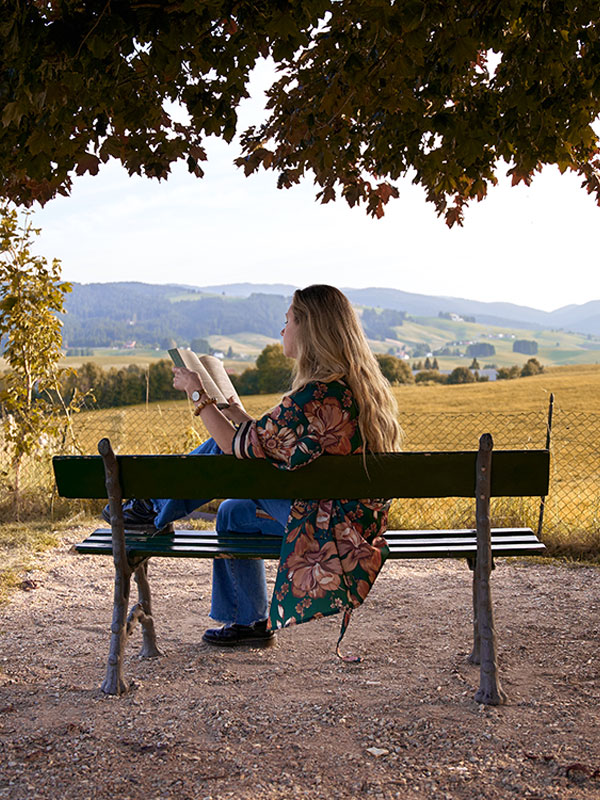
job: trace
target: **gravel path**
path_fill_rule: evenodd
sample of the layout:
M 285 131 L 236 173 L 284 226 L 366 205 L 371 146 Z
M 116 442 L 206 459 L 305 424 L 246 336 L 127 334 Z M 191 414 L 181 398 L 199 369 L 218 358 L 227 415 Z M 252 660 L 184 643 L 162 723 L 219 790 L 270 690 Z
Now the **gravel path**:
M 105 697 L 99 690 L 107 655 L 113 579 L 111 559 L 76 555 L 69 546 L 88 532 L 82 529 L 68 532 L 61 547 L 45 556 L 38 570 L 27 577 L 36 588 L 20 591 L 0 613 L 0 798 L 25 799 L 228 798 L 247 799 L 342 798 L 468 798 L 589 800 L 600 797 L 599 636 L 600 570 L 519 561 L 499 563 L 493 582 L 501 682 L 510 699 L 505 707 L 479 707 L 473 700 L 480 672 L 465 661 L 471 646 L 470 573 L 461 561 L 412 561 L 387 563 L 364 607 L 354 616 L 344 648 L 365 658 L 359 665 L 339 662 L 333 654 L 340 620 L 332 618 L 281 632 L 272 648 L 219 651 L 201 643 L 210 597 L 210 562 L 155 560 L 150 571 L 159 641 L 167 656 L 154 661 L 139 661 L 135 654 L 142 636 L 136 630 L 128 649 L 125 675 L 136 684 L 124 698 Z

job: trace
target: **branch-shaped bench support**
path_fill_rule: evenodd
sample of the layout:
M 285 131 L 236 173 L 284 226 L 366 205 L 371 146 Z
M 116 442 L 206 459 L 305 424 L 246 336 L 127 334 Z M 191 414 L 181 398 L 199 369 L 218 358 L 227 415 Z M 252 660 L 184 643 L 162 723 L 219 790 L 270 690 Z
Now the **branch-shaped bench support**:
M 155 629 L 152 612 L 150 586 L 148 580 L 148 558 L 144 558 L 135 568 L 134 576 L 138 589 L 138 603 L 132 608 L 127 621 L 127 634 L 132 635 L 136 620 L 140 622 L 142 629 L 143 643 L 139 654 L 139 658 L 154 658 L 164 655 L 157 645 Z
M 474 592 L 475 632 L 474 647 L 470 659 L 474 663 L 480 662 L 480 686 L 475 696 L 476 703 L 496 705 L 506 702 L 506 695 L 500 686 L 497 667 L 496 642 L 491 593 L 490 580 L 492 565 L 490 511 L 491 475 L 493 442 L 491 434 L 483 434 L 480 439 L 476 468 L 476 512 L 477 534 L 477 555 L 474 579 Z
M 136 565 L 128 561 L 125 543 L 125 531 L 122 510 L 122 497 L 117 460 L 108 439 L 104 437 L 97 446 L 103 461 L 106 485 L 109 502 L 112 534 L 112 549 L 115 568 L 114 597 L 110 647 L 106 673 L 101 689 L 105 694 L 118 695 L 126 693 L 130 687 L 123 677 L 123 659 L 126 642 L 133 629 L 136 621 L 140 620 L 143 630 L 143 644 L 140 656 L 145 657 L 154 657 L 161 654 L 157 647 L 151 608 L 150 590 L 147 578 L 147 558 Z M 127 617 L 130 593 L 131 575 L 134 574 L 138 587 L 138 603 Z

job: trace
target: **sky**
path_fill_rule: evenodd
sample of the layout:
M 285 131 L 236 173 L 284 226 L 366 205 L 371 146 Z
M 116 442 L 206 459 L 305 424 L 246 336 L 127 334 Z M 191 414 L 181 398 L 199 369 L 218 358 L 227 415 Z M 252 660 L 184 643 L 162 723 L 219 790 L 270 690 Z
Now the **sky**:
M 384 219 L 372 220 L 361 206 L 351 210 L 342 199 L 324 206 L 314 200 L 317 189 L 308 178 L 299 186 L 278 191 L 275 173 L 263 172 L 246 178 L 233 163 L 239 147 L 212 138 L 205 143 L 208 154 L 203 180 L 189 175 L 184 165 L 176 166 L 167 182 L 129 176 L 116 161 L 103 166 L 97 176 L 76 177 L 70 196 L 56 198 L 35 211 L 34 224 L 43 230 L 35 249 L 49 259 L 61 259 L 63 279 L 80 283 L 123 281 L 184 284 L 196 286 L 239 282 L 284 283 L 302 287 L 318 281 L 344 287 L 389 287 L 413 293 L 515 303 L 549 311 L 564 306 L 600 299 L 600 209 L 580 185 L 582 179 L 548 167 L 528 186 L 511 187 L 506 177 L 490 191 L 487 199 L 467 209 L 464 227 L 449 229 L 409 178 L 399 181 L 400 199 L 389 201 Z M 240 129 L 259 119 L 262 89 L 271 77 L 268 66 L 257 70 L 252 98 L 240 112 Z

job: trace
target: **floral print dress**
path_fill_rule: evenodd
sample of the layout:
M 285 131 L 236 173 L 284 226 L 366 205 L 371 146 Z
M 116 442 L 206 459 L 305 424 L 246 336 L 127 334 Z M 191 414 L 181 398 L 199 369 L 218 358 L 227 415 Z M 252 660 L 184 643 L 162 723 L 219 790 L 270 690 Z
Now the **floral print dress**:
M 337 500 L 293 500 L 285 532 L 270 614 L 271 627 L 279 628 L 344 611 L 341 639 L 347 626 L 351 610 L 364 601 L 388 554 L 388 548 L 384 538 L 390 499 L 341 499 Z M 363 453 L 363 444 L 358 425 L 358 409 L 351 390 L 342 380 L 329 382 L 311 382 L 301 389 L 284 397 L 280 405 L 258 420 L 245 422 L 238 428 L 233 441 L 233 454 L 239 458 L 266 458 L 278 469 L 293 470 L 306 465 L 322 454 L 343 455 Z

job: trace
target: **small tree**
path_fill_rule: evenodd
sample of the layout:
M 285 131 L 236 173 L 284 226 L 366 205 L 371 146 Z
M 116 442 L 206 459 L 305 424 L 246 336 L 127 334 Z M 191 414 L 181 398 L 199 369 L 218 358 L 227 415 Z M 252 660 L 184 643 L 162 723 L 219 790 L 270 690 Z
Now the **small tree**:
M 414 379 L 412 372 L 407 363 L 391 355 L 385 354 L 377 354 L 376 357 L 382 373 L 391 385 L 397 383 L 402 384 L 413 383 Z
M 474 370 L 479 370 L 480 368 L 479 362 L 478 362 L 477 358 L 473 358 L 473 359 L 470 365 L 469 369 Z
M 211 354 L 212 350 L 207 339 L 200 337 L 196 337 L 191 340 L 190 344 L 190 348 L 193 352 L 201 354 Z
M 266 346 L 261 352 L 256 361 L 256 367 L 259 373 L 258 382 L 258 388 L 260 393 L 274 393 L 286 391 L 290 388 L 293 368 L 293 360 L 285 356 L 282 345 L 277 343 Z
M 535 356 L 538 352 L 538 343 L 533 340 L 514 340 L 512 348 L 513 352 L 521 353 L 523 354 Z
M 437 370 L 420 370 L 415 376 L 415 383 L 427 383 L 431 382 L 443 384 L 448 383 L 448 377 Z
M 525 377 L 542 373 L 544 368 L 536 358 L 530 358 L 526 363 L 521 370 L 521 376 Z
M 466 355 L 475 358 L 480 356 L 485 357 L 495 355 L 495 347 L 488 343 L 483 342 L 479 342 L 468 345 L 466 349 Z
M 0 302 L 0 335 L 9 371 L 5 376 L 1 396 L 5 442 L 9 446 L 14 474 L 14 498 L 17 517 L 20 510 L 20 473 L 23 457 L 34 453 L 41 445 L 44 435 L 55 433 L 58 427 L 59 391 L 58 379 L 62 371 L 58 367 L 62 344 L 60 315 L 63 311 L 64 295 L 71 290 L 70 284 L 60 282 L 60 262 L 54 258 L 50 266 L 43 257 L 33 255 L 31 249 L 33 238 L 41 232 L 32 226 L 31 215 L 27 212 L 21 224 L 16 211 L 5 204 L 0 205 L 0 286 L 2 298 Z
M 232 375 L 230 376 L 233 384 L 239 395 L 252 395 L 260 393 L 259 384 L 260 372 L 255 368 L 247 368 L 240 376 Z
M 518 365 L 514 365 L 510 367 L 502 367 L 497 370 L 496 377 L 497 380 L 510 380 L 518 378 L 521 374 L 521 370 Z
M 475 382 L 475 378 L 472 372 L 468 368 L 464 367 L 456 367 L 452 371 L 448 377 L 448 384 L 459 384 Z

